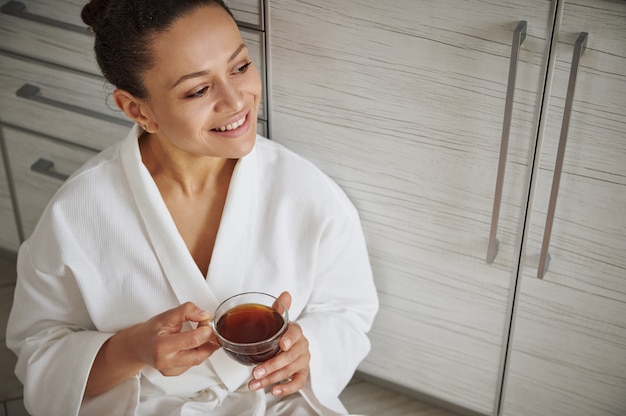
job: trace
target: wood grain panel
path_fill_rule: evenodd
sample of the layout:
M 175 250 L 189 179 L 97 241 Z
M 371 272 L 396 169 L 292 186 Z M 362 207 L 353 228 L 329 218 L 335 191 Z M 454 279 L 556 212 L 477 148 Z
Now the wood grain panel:
M 17 252 L 20 242 L 10 195 L 3 155 L 3 147 L 2 143 L 3 139 L 3 135 L 0 130 L 0 160 L 0 248 L 13 252 Z
M 532 207 L 530 227 L 516 312 L 510 366 L 508 372 L 504 411 L 505 415 L 626 415 L 626 228 L 626 27 L 626 3 L 617 1 L 578 0 L 565 2 L 559 29 L 553 83 L 546 109 L 546 127 L 541 143 L 541 151 Z M 543 280 L 536 279 L 537 267 L 561 128 L 574 42 L 582 30 L 589 33 L 587 48 L 581 59 L 550 246 L 551 262 Z
M 529 170 L 530 152 L 533 146 L 546 53 L 550 3 L 542 0 L 524 4 L 469 1 L 459 7 L 457 2 L 394 2 L 393 7 L 375 0 L 314 2 L 278 0 L 270 2 L 273 100 L 273 138 L 311 159 L 340 183 L 361 212 L 382 307 L 371 334 L 373 350 L 361 367 L 361 371 L 483 413 L 491 413 L 499 387 L 499 373 L 507 323 L 511 285 L 514 280 Z M 528 35 L 521 54 L 499 235 L 500 251 L 493 266 L 485 262 L 500 142 L 512 33 L 519 20 L 529 21 Z

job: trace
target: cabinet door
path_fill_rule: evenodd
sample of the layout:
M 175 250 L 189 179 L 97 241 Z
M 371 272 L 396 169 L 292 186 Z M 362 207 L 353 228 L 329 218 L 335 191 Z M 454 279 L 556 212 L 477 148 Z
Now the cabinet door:
M 316 163 L 344 188 L 361 213 L 382 306 L 370 335 L 373 350 L 359 369 L 363 372 L 482 413 L 491 413 L 498 397 L 504 343 L 507 336 L 512 288 L 517 272 L 522 223 L 529 180 L 529 162 L 536 138 L 536 126 L 546 63 L 548 36 L 551 30 L 551 1 L 427 1 L 329 0 L 322 3 L 285 0 L 271 0 L 270 13 L 273 121 L 272 137 Z M 486 262 L 514 30 L 520 21 L 528 21 L 527 35 L 520 51 L 511 130 L 498 231 L 499 251 L 492 265 Z
M 505 392 L 504 415 L 626 415 L 626 139 L 626 3 L 622 1 L 585 0 L 576 2 L 565 2 L 558 37 L 553 82 L 546 113 L 546 124 L 537 171 L 527 246 L 524 257 Z M 583 31 L 588 33 L 587 47 L 580 59 L 559 188 L 552 187 L 566 99 L 576 40 Z M 551 192 L 557 192 L 554 218 L 549 244 L 550 263 L 542 280 L 537 277 Z
M 263 5 L 264 0 L 226 0 L 225 2 L 233 14 L 239 25 L 260 30 L 264 30 Z
M 4 146 L 0 146 L 0 151 L 0 249 L 17 252 L 20 242 L 14 213 L 11 198 L 3 157 L 3 150 Z M 2 131 L 0 131 L 0 145 L 2 145 L 3 140 Z

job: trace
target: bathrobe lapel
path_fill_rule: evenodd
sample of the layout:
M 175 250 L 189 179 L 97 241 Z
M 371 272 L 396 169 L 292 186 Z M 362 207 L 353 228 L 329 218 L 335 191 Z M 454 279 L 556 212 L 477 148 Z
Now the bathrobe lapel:
M 201 307 L 210 310 L 219 303 L 214 293 L 208 290 L 205 280 L 195 263 L 178 230 L 153 179 L 141 161 L 137 137 L 137 127 L 135 127 L 122 145 L 121 150 L 122 163 L 140 216 L 144 222 L 147 233 L 163 271 L 178 299 L 182 303 L 192 301 Z
M 255 229 L 257 214 L 258 196 L 257 154 L 255 148 L 247 155 L 238 161 L 233 174 L 214 247 L 206 281 L 211 291 L 221 301 L 242 291 L 247 277 L 245 273 L 251 256 L 251 241 Z
M 254 150 L 238 162 L 234 171 L 216 240 L 207 277 L 201 274 L 184 242 L 154 181 L 142 162 L 136 137 L 137 131 L 135 127 L 121 147 L 122 162 L 140 214 L 145 224 L 146 230 L 166 277 L 180 302 L 192 301 L 211 312 L 226 298 L 241 291 L 245 276 L 244 271 L 250 251 L 250 239 L 255 226 L 255 211 L 257 195 L 256 176 L 256 154 Z

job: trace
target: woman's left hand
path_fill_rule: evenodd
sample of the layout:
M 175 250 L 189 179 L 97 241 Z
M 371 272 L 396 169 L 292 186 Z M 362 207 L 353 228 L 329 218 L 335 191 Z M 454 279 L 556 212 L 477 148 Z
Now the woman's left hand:
M 281 337 L 280 344 L 281 352 L 271 359 L 257 366 L 253 371 L 253 378 L 249 384 L 249 388 L 254 391 L 269 386 L 273 386 L 271 391 L 273 395 L 278 396 L 288 395 L 297 392 L 306 384 L 310 371 L 309 365 L 310 359 L 309 344 L 306 338 L 303 334 L 300 326 L 294 322 L 289 322 L 287 332 Z M 291 297 L 288 292 L 284 292 L 278 297 L 285 305 L 289 310 L 291 303 Z

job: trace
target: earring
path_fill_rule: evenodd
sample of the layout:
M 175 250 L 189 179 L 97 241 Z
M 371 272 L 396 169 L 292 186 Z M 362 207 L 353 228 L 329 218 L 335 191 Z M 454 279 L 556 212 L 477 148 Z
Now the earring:
M 140 126 L 145 132 L 146 130 L 146 126 L 142 124 L 140 124 Z

